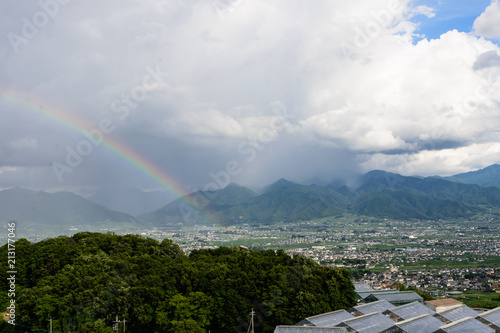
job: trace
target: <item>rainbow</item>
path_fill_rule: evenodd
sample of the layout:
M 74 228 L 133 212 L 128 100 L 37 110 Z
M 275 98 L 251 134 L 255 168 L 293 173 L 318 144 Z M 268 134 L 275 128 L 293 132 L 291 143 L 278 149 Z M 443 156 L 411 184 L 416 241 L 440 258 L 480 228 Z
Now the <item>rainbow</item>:
M 160 185 L 166 190 L 176 197 L 180 198 L 189 206 L 192 204 L 184 197 L 189 194 L 174 178 L 170 176 L 157 166 L 133 149 L 112 137 L 110 134 L 103 134 L 103 138 L 99 145 L 118 157 Z M 79 134 L 83 135 L 82 131 L 96 128 L 96 126 L 68 111 L 63 108 L 51 105 L 44 101 L 37 100 L 32 97 L 14 90 L 0 87 L 0 97 L 5 100 L 11 103 L 49 119 Z

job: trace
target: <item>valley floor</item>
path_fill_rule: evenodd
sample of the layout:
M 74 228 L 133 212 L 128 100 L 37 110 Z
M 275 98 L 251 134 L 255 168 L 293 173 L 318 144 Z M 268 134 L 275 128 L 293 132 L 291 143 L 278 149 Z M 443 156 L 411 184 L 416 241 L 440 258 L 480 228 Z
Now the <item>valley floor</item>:
M 283 249 L 290 254 L 298 254 L 311 258 L 324 265 L 341 266 L 351 270 L 354 278 L 381 285 L 398 282 L 408 286 L 416 286 L 431 293 L 441 293 L 452 291 L 500 291 L 500 230 L 498 221 L 491 216 L 485 216 L 472 220 L 423 220 L 401 221 L 350 215 L 341 218 L 327 218 L 255 227 L 244 225 L 227 227 L 215 226 L 197 226 L 187 227 L 177 230 L 157 228 L 142 229 L 136 225 L 102 225 L 97 231 L 102 232 L 107 230 L 120 234 L 132 233 L 160 240 L 167 238 L 178 244 L 187 253 L 194 249 L 213 248 L 223 246 L 243 246 L 255 249 Z M 35 234 L 26 236 L 31 241 L 37 241 L 52 235 Z M 83 230 L 74 230 L 67 234 L 79 232 Z

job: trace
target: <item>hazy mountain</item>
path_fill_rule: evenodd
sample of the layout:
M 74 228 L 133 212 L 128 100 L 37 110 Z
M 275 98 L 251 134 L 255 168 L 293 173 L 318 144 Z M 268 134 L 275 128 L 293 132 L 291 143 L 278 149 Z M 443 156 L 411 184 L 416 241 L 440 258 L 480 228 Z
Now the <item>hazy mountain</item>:
M 403 176 L 382 171 L 373 171 L 364 175 L 362 184 L 356 191 L 358 197 L 368 194 L 374 194 L 387 189 L 393 189 L 402 190 L 409 189 L 416 190 L 422 193 L 438 197 L 443 199 L 447 199 L 474 205 L 490 205 L 500 207 L 500 188 L 492 187 L 484 187 L 474 184 L 468 184 L 434 177 L 420 178 Z
M 280 189 L 285 188 L 292 187 L 296 185 L 296 183 L 290 181 L 283 178 L 282 178 L 277 181 L 263 188 L 264 189 L 260 192 L 262 193 L 266 193 L 274 191 Z
M 377 217 L 385 217 L 399 219 L 436 219 L 468 217 L 481 212 L 484 207 L 491 206 L 500 207 L 500 188 L 461 183 L 431 177 L 425 178 L 401 176 L 397 174 L 376 170 L 362 175 L 358 181 L 358 187 L 353 189 L 341 184 L 333 189 L 321 186 L 296 184 L 284 179 L 267 186 L 264 194 L 258 195 L 246 188 L 232 184 L 224 189 L 211 192 L 198 192 L 175 201 L 154 212 L 139 217 L 142 222 L 160 225 L 181 223 L 186 224 L 217 224 L 228 225 L 241 223 L 260 224 L 268 224 L 273 222 L 302 220 L 341 215 L 347 212 Z
M 246 202 L 227 209 L 222 212 L 225 218 L 226 223 L 242 222 L 257 223 L 268 223 L 280 221 L 304 220 L 329 216 L 341 215 L 347 207 L 348 203 L 347 199 L 338 193 L 328 188 L 314 185 L 297 185 L 282 187 L 254 198 Z
M 257 195 L 252 191 L 246 188 L 232 184 L 224 189 L 212 192 L 198 192 L 184 197 L 169 204 L 164 207 L 149 214 L 139 216 L 140 222 L 158 224 L 171 223 L 193 223 L 205 220 L 209 223 L 231 224 L 242 223 L 269 223 L 278 221 L 308 219 L 342 214 L 348 204 L 347 198 L 326 187 L 299 185 L 284 180 L 280 180 L 276 189 L 261 195 Z
M 135 188 L 119 187 L 105 187 L 86 199 L 106 207 L 112 210 L 117 211 L 124 212 L 134 216 L 153 211 L 162 207 L 176 198 L 168 192 L 154 191 L 147 192 Z
M 263 194 L 258 194 L 252 190 L 236 184 L 230 184 L 226 188 L 214 191 L 199 191 L 185 196 L 144 214 L 139 215 L 137 220 L 146 225 L 168 226 L 183 225 L 228 225 L 244 223 L 255 224 L 266 224 L 283 221 L 307 220 L 317 218 L 353 213 L 377 217 L 383 217 L 399 219 L 438 219 L 468 217 L 481 212 L 488 207 L 500 207 L 500 188 L 493 186 L 488 187 L 457 181 L 458 178 L 469 179 L 483 179 L 485 184 L 492 184 L 500 167 L 496 165 L 476 172 L 455 176 L 451 179 L 432 177 L 410 177 L 378 170 L 371 171 L 347 182 L 336 181 L 325 186 L 296 184 L 283 178 L 264 188 Z M 52 194 L 16 188 L 0 192 L 0 220 L 21 220 L 36 223 L 73 225 L 106 221 L 133 221 L 132 216 L 111 210 L 74 194 L 64 192 Z M 96 193 L 91 199 L 111 207 L 131 212 L 144 211 L 148 205 L 160 205 L 159 193 L 152 193 L 129 189 L 108 189 Z M 357 184 L 350 188 L 347 184 Z
M 223 189 L 217 191 L 209 192 L 203 192 L 210 201 L 210 205 L 213 207 L 225 207 L 242 203 L 247 201 L 259 195 L 252 190 L 242 186 L 232 183 Z
M 51 226 L 92 224 L 100 222 L 135 222 L 134 218 L 130 215 L 123 213 L 110 210 L 102 206 L 96 204 L 80 196 L 69 192 L 49 193 L 41 191 L 35 191 L 19 188 L 14 188 L 6 190 L 0 191 L 0 220 L 6 222 L 6 221 L 15 220 L 21 223 L 51 225 Z
M 459 181 L 461 182 L 475 184 L 482 186 L 495 186 L 500 187 L 500 165 L 495 164 L 482 169 L 475 171 L 459 174 L 446 178 L 446 179 Z
M 448 218 L 467 217 L 480 212 L 480 209 L 474 207 L 466 204 L 455 201 L 424 194 L 409 190 L 384 190 L 375 194 L 366 195 L 355 200 L 351 205 L 351 209 L 360 214 L 377 217 L 385 217 L 401 219 L 415 218 L 422 219 L 441 219 Z
M 187 195 L 172 202 L 159 209 L 149 213 L 138 216 L 139 220 L 144 223 L 158 225 L 166 224 L 189 223 L 205 223 L 212 224 L 220 219 L 218 212 L 233 206 L 247 201 L 257 196 L 255 192 L 245 187 L 232 183 L 223 189 L 215 191 L 200 191 Z
M 421 178 L 414 177 L 402 176 L 398 174 L 387 172 L 379 170 L 374 170 L 365 174 L 360 177 L 358 187 L 354 189 L 358 196 L 363 195 L 370 194 L 374 194 L 387 189 L 393 189 L 412 188 L 421 181 Z

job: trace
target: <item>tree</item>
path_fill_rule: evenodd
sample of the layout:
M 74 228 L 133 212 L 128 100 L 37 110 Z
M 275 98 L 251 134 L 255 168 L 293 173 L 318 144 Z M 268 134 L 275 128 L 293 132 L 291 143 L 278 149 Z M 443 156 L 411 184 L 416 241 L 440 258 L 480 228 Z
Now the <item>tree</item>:
M 205 329 L 204 329 L 200 327 L 199 326 L 197 322 L 191 319 L 186 319 L 188 320 L 176 321 L 172 322 L 172 326 L 168 331 L 168 332 L 175 333 L 205 333 Z
M 176 326 L 176 323 L 193 321 L 201 328 L 206 328 L 210 323 L 213 302 L 212 298 L 202 292 L 198 291 L 190 293 L 186 296 L 179 294 L 175 295 L 167 302 L 161 304 L 157 312 L 157 322 L 163 330 L 169 330 Z M 183 327 L 181 324 L 179 327 Z

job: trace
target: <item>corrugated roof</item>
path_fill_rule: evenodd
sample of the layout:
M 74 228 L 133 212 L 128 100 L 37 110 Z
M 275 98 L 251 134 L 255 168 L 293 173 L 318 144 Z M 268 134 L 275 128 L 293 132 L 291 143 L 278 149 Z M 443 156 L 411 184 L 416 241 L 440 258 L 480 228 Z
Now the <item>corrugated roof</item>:
M 400 328 L 405 332 L 414 333 L 432 333 L 439 329 L 444 323 L 430 314 L 426 314 L 414 318 L 396 323 L 395 327 L 396 326 Z
M 486 325 L 471 317 L 467 317 L 452 323 L 442 326 L 438 332 L 453 333 L 495 333 L 494 329 Z
M 405 320 L 417 317 L 423 315 L 432 314 L 436 313 L 421 303 L 419 302 L 413 302 L 408 304 L 388 309 L 383 314 L 387 315 L 391 313 Z
M 350 313 L 345 310 L 338 310 L 331 312 L 322 314 L 306 318 L 306 321 L 310 323 L 315 326 L 327 327 L 331 327 L 335 326 L 340 323 L 344 320 L 354 318 L 354 316 Z M 294 326 L 303 326 L 305 321 L 302 321 Z
M 353 330 L 358 333 L 373 333 L 381 331 L 389 328 L 394 326 L 394 321 L 383 315 L 379 313 L 373 313 L 357 317 L 343 321 L 339 326 L 345 326 Z
M 478 319 L 483 321 L 484 322 L 486 321 L 487 323 L 495 325 L 496 327 L 500 327 L 500 307 L 496 308 L 480 314 L 479 313 Z
M 391 289 L 389 290 L 382 290 L 364 291 L 356 292 L 357 296 L 363 299 L 364 299 L 372 294 L 379 294 L 392 293 L 399 292 L 399 290 L 395 289 Z
M 404 302 L 423 301 L 423 298 L 417 294 L 413 291 L 407 291 L 403 292 L 390 293 L 378 294 L 373 294 L 365 299 L 387 300 L 387 301 L 395 303 L 400 302 Z
M 317 327 L 297 326 L 277 326 L 274 331 L 274 333 L 347 333 L 347 332 L 346 328 L 337 328 L 339 327 L 333 328 Z
M 353 312 L 354 310 L 358 311 L 363 314 L 367 314 L 375 312 L 379 312 L 381 313 L 388 309 L 395 307 L 389 302 L 385 300 L 380 300 L 382 301 L 377 301 L 370 303 L 359 305 L 352 308 L 348 311 Z
M 468 317 L 476 318 L 479 314 L 479 313 L 474 310 L 466 305 L 462 304 L 463 305 L 459 306 L 443 311 L 438 312 L 437 315 L 441 316 L 446 319 L 453 322 L 459 320 L 463 318 Z
M 374 291 L 374 289 L 366 283 L 354 283 L 355 291 L 357 292 L 370 291 Z

